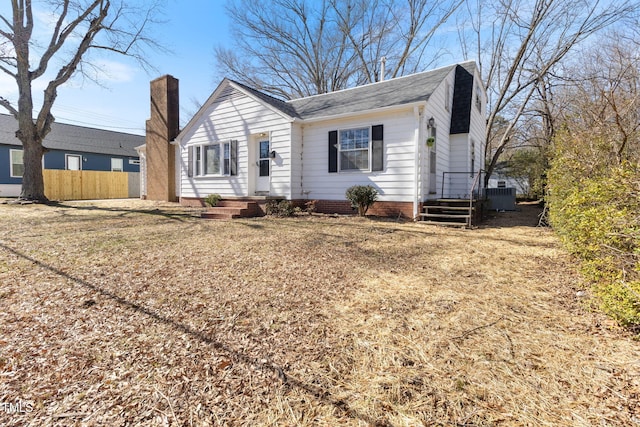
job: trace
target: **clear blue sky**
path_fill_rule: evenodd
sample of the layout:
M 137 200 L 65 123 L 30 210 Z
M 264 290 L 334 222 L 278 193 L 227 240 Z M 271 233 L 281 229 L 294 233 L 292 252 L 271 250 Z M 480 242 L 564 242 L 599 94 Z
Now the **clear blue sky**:
M 92 127 L 107 128 L 124 132 L 144 134 L 145 122 L 150 113 L 149 100 L 149 81 L 159 76 L 169 73 L 180 80 L 181 122 L 185 123 L 196 110 L 193 100 L 204 102 L 223 77 L 215 71 L 213 50 L 216 45 L 229 43 L 229 25 L 224 9 L 225 0 L 167 0 L 165 23 L 154 27 L 157 41 L 172 51 L 168 53 L 149 51 L 149 61 L 158 69 L 148 73 L 135 62 L 125 57 L 112 54 L 101 58 L 101 69 L 106 70 L 106 78 L 103 77 L 103 88 L 90 81 L 82 82 L 78 79 L 60 88 L 53 112 L 57 121 Z M 3 75 L 0 79 L 0 95 L 11 99 L 15 98 L 15 83 Z M 34 96 L 41 97 L 43 82 L 34 87 Z M 8 5 L 0 6 L 0 12 L 5 12 Z M 2 114 L 7 112 L 0 108 Z

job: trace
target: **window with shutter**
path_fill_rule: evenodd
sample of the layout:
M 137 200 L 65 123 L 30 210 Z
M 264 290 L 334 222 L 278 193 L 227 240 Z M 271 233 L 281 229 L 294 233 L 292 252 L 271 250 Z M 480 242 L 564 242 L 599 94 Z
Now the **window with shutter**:
M 334 173 L 338 172 L 338 131 L 330 131 L 328 139 L 328 173 Z
M 383 125 L 372 126 L 372 164 L 371 171 L 382 171 L 384 168 L 383 159 L 384 155 L 383 142 Z
M 231 140 L 230 143 L 231 167 L 230 165 L 230 175 L 235 176 L 238 174 L 238 141 L 236 140 Z
M 375 126 L 363 128 L 345 129 L 337 131 L 330 131 L 328 141 L 328 158 L 329 172 L 334 173 L 340 171 L 382 171 L 384 168 L 384 162 L 383 125 L 375 125 Z
M 233 140 L 225 143 L 218 143 L 194 146 L 190 148 L 188 156 L 188 176 L 217 176 L 215 175 L 226 176 L 237 175 L 237 141 Z

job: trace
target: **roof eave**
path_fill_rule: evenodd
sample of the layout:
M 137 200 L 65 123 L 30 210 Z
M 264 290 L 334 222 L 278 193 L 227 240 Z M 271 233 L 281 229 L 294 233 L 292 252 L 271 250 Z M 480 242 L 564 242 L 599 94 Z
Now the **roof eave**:
M 428 103 L 426 100 L 384 107 L 375 108 L 366 110 L 362 110 L 338 114 L 309 118 L 300 120 L 303 124 L 313 123 L 330 120 L 335 120 L 370 114 L 405 110 L 408 109 L 413 109 L 413 107 L 426 107 Z

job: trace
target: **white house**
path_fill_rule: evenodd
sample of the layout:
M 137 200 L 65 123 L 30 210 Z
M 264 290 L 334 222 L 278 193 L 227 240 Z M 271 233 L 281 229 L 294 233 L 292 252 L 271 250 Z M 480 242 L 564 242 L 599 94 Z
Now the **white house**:
M 287 101 L 280 100 L 232 80 L 224 79 L 197 113 L 171 143 L 175 145 L 175 159 L 169 159 L 169 173 L 175 173 L 175 196 L 184 204 L 200 204 L 208 194 L 219 194 L 224 198 L 282 198 L 298 203 L 316 199 L 318 212 L 353 212 L 345 197 L 345 190 L 352 185 L 372 185 L 379 191 L 379 199 L 370 212 L 376 214 L 399 215 L 416 218 L 427 200 L 439 198 L 470 198 L 475 177 L 484 168 L 485 93 L 476 64 L 472 61 L 340 91 Z M 144 172 L 152 167 L 144 153 L 150 144 L 147 136 L 147 147 L 141 147 Z M 144 177 L 145 181 L 151 185 L 152 177 Z

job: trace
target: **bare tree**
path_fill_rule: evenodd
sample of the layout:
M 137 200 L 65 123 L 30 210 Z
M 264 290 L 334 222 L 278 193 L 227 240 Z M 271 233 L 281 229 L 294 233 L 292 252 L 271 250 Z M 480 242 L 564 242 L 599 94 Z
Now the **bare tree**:
M 435 48 L 426 56 L 426 49 L 437 32 L 460 6 L 464 0 L 452 0 L 437 2 L 425 0 L 326 0 L 319 2 L 304 0 L 274 0 L 268 3 L 245 0 L 234 0 L 227 9 L 232 22 L 236 45 L 232 49 L 216 48 L 216 61 L 233 78 L 274 95 L 286 98 L 292 98 L 329 92 L 380 80 L 380 60 L 384 55 L 388 60 L 388 73 L 391 78 L 427 68 L 437 56 L 439 49 Z
M 487 173 L 485 179 L 489 179 L 503 152 L 513 141 L 514 132 L 526 112 L 540 85 L 544 83 L 551 70 L 587 38 L 634 13 L 638 7 L 638 1 L 605 2 L 597 0 L 497 0 L 490 2 L 476 0 L 475 4 L 468 2 L 471 26 L 460 31 L 464 52 L 476 52 L 487 90 L 489 111 L 485 135 L 487 142 Z M 500 118 L 507 118 L 509 124 L 500 135 L 493 135 L 494 122 Z
M 46 201 L 42 172 L 43 140 L 50 131 L 54 118 L 51 111 L 58 94 L 58 89 L 79 72 L 92 80 L 91 63 L 88 59 L 89 51 L 106 51 L 131 56 L 145 63 L 143 48 L 156 45 L 147 35 L 148 26 L 153 23 L 157 7 L 155 3 L 138 5 L 134 2 L 103 0 L 54 0 L 37 3 L 38 7 L 48 7 L 47 13 L 54 18 L 51 28 L 36 28 L 37 20 L 34 16 L 34 7 L 31 0 L 11 0 L 11 15 L 0 15 L 0 70 L 16 81 L 18 95 L 17 103 L 5 97 L 0 97 L 0 105 L 18 120 L 17 138 L 22 142 L 24 169 L 21 198 L 36 201 Z M 50 78 L 44 90 L 42 104 L 36 117 L 34 117 L 34 95 L 32 89 L 35 80 Z M 49 34 L 46 39 L 36 39 L 35 34 L 48 30 Z M 54 65 L 57 70 L 52 75 L 48 72 Z
M 582 62 L 568 65 L 564 71 L 566 84 L 560 99 L 556 101 L 558 113 L 557 118 L 569 132 L 575 132 L 582 135 L 592 135 L 594 140 L 601 141 L 597 149 L 600 162 L 607 165 L 621 164 L 625 161 L 640 161 L 640 54 L 637 49 L 638 41 L 620 32 L 609 32 L 599 40 L 596 47 L 585 49 L 581 52 Z

